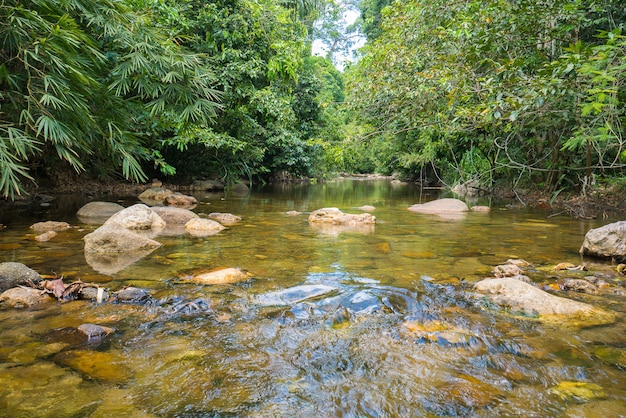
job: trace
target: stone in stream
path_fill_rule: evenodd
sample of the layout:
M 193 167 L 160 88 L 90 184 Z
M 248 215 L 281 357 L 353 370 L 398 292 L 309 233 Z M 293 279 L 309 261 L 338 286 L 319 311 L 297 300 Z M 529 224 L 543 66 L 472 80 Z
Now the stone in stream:
M 354 214 L 348 214 L 343 212 L 337 208 L 331 207 L 333 208 L 325 208 L 319 209 L 311 213 L 308 219 L 309 223 L 314 224 L 347 225 L 345 226 L 372 225 L 376 223 L 376 218 L 372 215 L 368 213 Z
M 151 298 L 150 294 L 146 291 L 135 287 L 129 286 L 115 293 L 115 300 L 120 303 L 126 303 L 141 304 L 149 302 Z
M 88 224 L 102 224 L 110 217 L 114 214 L 125 208 L 117 203 L 108 202 L 94 201 L 86 204 L 79 209 L 76 215 L 81 222 Z
M 526 315 L 537 316 L 540 321 L 557 324 L 581 326 L 583 327 L 615 323 L 615 313 L 584 303 L 552 295 L 530 284 L 511 278 L 492 278 L 480 281 L 474 285 L 474 289 L 480 293 L 486 294 L 494 303 L 503 307 L 509 308 L 514 312 L 521 312 Z
M 237 283 L 248 279 L 251 275 L 237 268 L 223 268 L 192 276 L 187 278 L 182 279 L 197 284 L 216 285 Z
M 40 275 L 34 270 L 21 263 L 13 262 L 4 262 L 0 264 L 0 291 L 2 291 L 21 285 L 37 284 L 42 280 Z
M 40 233 L 51 231 L 62 231 L 70 228 L 70 226 L 67 222 L 53 221 L 47 221 L 45 222 L 38 222 L 30 226 L 30 229 L 33 229 L 35 232 Z
M 408 210 L 413 212 L 427 214 L 434 214 L 436 215 L 454 213 L 461 213 L 468 212 L 469 209 L 466 203 L 460 200 L 451 198 L 444 198 L 435 200 L 422 204 L 415 204 L 409 207 Z
M 214 212 L 208 215 L 209 218 L 219 222 L 224 225 L 230 226 L 235 224 L 239 222 L 242 218 L 236 215 L 230 213 L 226 213 Z
M 337 287 L 321 284 L 311 284 L 309 285 L 302 285 L 289 288 L 282 290 L 267 293 L 256 296 L 254 300 L 258 304 L 264 306 L 277 306 L 292 305 L 307 300 L 319 297 L 323 295 L 327 295 L 340 289 Z
M 115 331 L 113 328 L 98 325 L 94 324 L 86 323 L 86 324 L 79 325 L 77 329 L 89 339 L 94 339 L 103 338 Z
M 626 221 L 621 221 L 606 225 L 602 227 L 589 230 L 585 235 L 584 240 L 579 252 L 583 255 L 605 258 L 610 258 L 617 262 L 626 261 Z
M 0 296 L 0 307 L 5 308 L 29 308 L 45 306 L 55 302 L 55 299 L 38 289 L 23 287 L 14 287 L 3 292 Z

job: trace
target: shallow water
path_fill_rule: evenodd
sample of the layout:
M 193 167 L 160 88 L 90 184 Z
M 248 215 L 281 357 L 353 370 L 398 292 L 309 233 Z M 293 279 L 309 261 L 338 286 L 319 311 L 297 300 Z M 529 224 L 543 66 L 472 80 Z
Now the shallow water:
M 556 282 L 556 278 L 591 274 L 605 279 L 615 291 L 623 288 L 623 282 L 610 263 L 581 259 L 578 251 L 587 230 L 615 220 L 578 220 L 484 200 L 470 203 L 492 205 L 491 213 L 472 212 L 455 219 L 412 213 L 406 207 L 436 198 L 408 185 L 395 185 L 385 181 L 343 181 L 335 183 L 265 187 L 242 197 L 215 194 L 199 195 L 195 213 L 227 212 L 242 216 L 242 221 L 214 236 L 199 238 L 186 235 L 156 237 L 164 246 L 118 272 L 104 274 L 102 267 L 85 262 L 82 237 L 98 226 L 81 224 L 74 214 L 84 201 L 59 198 L 47 206 L 0 212 L 0 261 L 19 261 L 42 273 L 102 284 L 114 291 L 130 284 L 150 291 L 153 303 L 142 305 L 74 301 L 38 310 L 0 312 L 0 416 L 15 417 L 101 416 L 176 417 L 248 416 L 261 417 L 549 416 L 626 416 L 626 330 L 622 322 L 626 297 L 607 291 L 595 295 L 567 292 L 556 292 L 619 313 L 615 325 L 583 329 L 543 324 L 496 309 L 472 293 L 472 283 L 489 276 L 493 267 L 515 257 L 531 262 L 530 278 L 545 285 Z M 307 223 L 307 213 L 322 207 L 335 207 L 354 214 L 361 205 L 375 205 L 376 226 L 372 229 L 316 229 Z M 205 286 L 186 283 L 179 279 L 191 271 L 235 266 L 249 272 L 250 279 L 234 285 Z M 67 221 L 75 227 L 44 243 L 34 242 L 30 224 L 45 220 Z M 73 330 L 85 322 L 115 327 L 115 333 L 96 343 L 76 339 Z M 588 272 L 552 273 L 549 268 L 560 262 L 586 263 Z M 304 285 L 294 290 L 323 289 L 329 291 L 301 301 L 295 292 L 275 302 L 283 290 Z M 139 202 L 134 198 L 120 198 L 124 207 Z M 566 392 L 560 385 L 579 386 L 580 392 Z M 296 210 L 303 214 L 288 217 L 284 212 Z

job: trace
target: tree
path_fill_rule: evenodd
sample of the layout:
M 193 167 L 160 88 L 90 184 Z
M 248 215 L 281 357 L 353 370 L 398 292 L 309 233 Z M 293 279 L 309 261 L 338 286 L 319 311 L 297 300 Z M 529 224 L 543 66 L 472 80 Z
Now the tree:
M 588 80 L 583 73 L 592 55 L 574 52 L 570 45 L 577 45 L 580 50 L 599 48 L 602 40 L 589 34 L 601 29 L 612 29 L 615 13 L 624 13 L 616 1 L 608 2 L 601 7 L 593 1 L 572 2 L 560 0 L 539 3 L 523 0 L 518 2 L 473 0 L 468 2 L 395 2 L 382 10 L 383 21 L 380 36 L 368 46 L 367 52 L 353 73 L 349 85 L 350 97 L 356 108 L 376 130 L 369 137 L 392 136 L 395 146 L 390 147 L 397 168 L 412 172 L 428 164 L 448 172 L 449 181 L 466 180 L 472 176 L 489 182 L 495 178 L 519 178 L 526 176 L 555 190 L 564 183 L 575 184 L 579 168 L 589 166 L 590 160 L 568 152 L 580 148 L 570 141 L 587 121 L 581 114 L 581 104 L 589 97 Z M 607 158 L 614 158 L 614 152 L 607 152 L 614 145 L 598 147 L 591 157 L 595 166 L 606 166 Z
M 59 165 L 59 159 L 68 163 L 77 171 L 97 169 L 105 173 L 118 169 L 125 178 L 140 182 L 146 178 L 141 163 L 149 159 L 168 169 L 153 147 L 150 131 L 154 125 L 171 129 L 186 129 L 190 124 L 205 123 L 215 117 L 217 94 L 212 87 L 214 75 L 206 69 L 203 56 L 189 53 L 151 26 L 149 17 L 133 12 L 120 0 L 91 1 L 72 0 L 64 2 L 50 0 L 16 1 L 8 0 L 0 4 L 0 56 L 0 162 L 0 191 L 6 197 L 22 193 L 22 179 L 31 177 L 28 170 L 38 165 Z

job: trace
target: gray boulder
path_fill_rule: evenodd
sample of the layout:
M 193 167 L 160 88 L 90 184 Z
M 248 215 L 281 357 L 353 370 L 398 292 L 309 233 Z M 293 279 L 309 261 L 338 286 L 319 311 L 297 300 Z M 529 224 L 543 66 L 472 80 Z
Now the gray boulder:
M 36 284 L 42 280 L 39 274 L 35 271 L 23 264 L 15 262 L 4 262 L 0 264 L 0 292 L 21 285 L 28 285 L 31 283 Z
M 94 202 L 90 202 L 81 207 L 77 212 L 77 216 L 80 221 L 87 224 L 101 224 L 114 214 L 125 208 L 117 203 L 97 201 Z
M 614 323 L 616 314 L 588 304 L 552 295 L 532 285 L 516 279 L 508 278 L 492 278 L 483 280 L 475 284 L 474 288 L 477 292 L 485 294 L 497 305 L 531 316 L 537 316 L 540 321 L 549 323 L 580 326 L 593 326 Z
M 582 245 L 579 252 L 583 255 L 605 258 L 611 258 L 618 262 L 626 261 L 626 221 L 620 221 L 603 226 L 599 228 L 589 230 L 586 234 Z

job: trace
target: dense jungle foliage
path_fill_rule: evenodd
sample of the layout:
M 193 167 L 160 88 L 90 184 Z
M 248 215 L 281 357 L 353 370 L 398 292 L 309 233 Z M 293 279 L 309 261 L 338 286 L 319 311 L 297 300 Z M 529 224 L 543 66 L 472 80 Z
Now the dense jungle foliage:
M 33 179 L 59 179 L 70 168 L 88 178 L 142 182 L 155 175 L 174 182 L 200 178 L 220 178 L 229 183 L 245 177 L 256 182 L 284 173 L 294 176 L 329 176 L 342 171 L 392 173 L 451 184 L 473 180 L 488 188 L 501 181 L 510 185 L 534 184 L 556 193 L 564 189 L 586 189 L 598 178 L 621 179 L 626 162 L 624 142 L 626 49 L 626 7 L 621 0 L 551 0 L 540 2 L 525 0 L 461 1 L 323 0 L 1 0 L 0 5 L 0 192 L 7 199 L 23 192 Z M 333 55 L 348 47 L 357 32 L 368 38 L 358 60 L 339 72 L 332 63 Z M 358 10 L 361 17 L 348 29 L 341 23 L 343 7 Z M 329 57 L 313 57 L 311 44 L 316 38 L 329 47 Z

